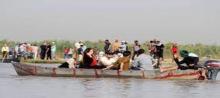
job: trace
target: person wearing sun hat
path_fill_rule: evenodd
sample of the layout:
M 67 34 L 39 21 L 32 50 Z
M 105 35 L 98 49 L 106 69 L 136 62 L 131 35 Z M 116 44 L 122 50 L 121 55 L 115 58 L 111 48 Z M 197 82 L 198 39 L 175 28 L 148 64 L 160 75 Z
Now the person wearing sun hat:
M 190 69 L 196 69 L 194 70 L 198 69 L 198 66 L 199 58 L 197 54 L 189 52 L 186 50 L 180 50 L 180 55 L 183 59 L 180 61 L 179 62 L 178 58 L 174 58 L 174 59 L 177 64 L 179 69 L 183 70 Z

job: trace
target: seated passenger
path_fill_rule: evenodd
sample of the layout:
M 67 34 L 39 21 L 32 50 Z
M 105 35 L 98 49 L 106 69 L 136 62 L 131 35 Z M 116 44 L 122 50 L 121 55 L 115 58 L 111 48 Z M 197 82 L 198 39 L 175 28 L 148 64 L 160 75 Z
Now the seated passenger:
M 58 65 L 58 68 L 76 68 L 75 64 L 75 60 L 72 58 L 68 59 L 67 58 L 66 62 L 62 63 L 59 67 Z
M 97 69 L 104 68 L 104 66 L 98 66 L 97 64 L 97 60 L 95 54 L 94 56 L 94 52 L 92 48 L 88 48 L 84 51 L 83 56 L 83 60 L 81 64 L 80 63 L 80 68 L 93 68 Z
M 100 55 L 99 62 L 99 64 L 105 66 L 105 67 L 109 66 L 113 64 L 117 61 L 118 57 L 113 55 L 113 53 L 108 52 L 104 55 Z
M 153 70 L 153 67 L 151 57 L 150 55 L 146 55 L 145 52 L 145 50 L 143 49 L 139 49 L 137 52 L 137 56 L 134 60 L 132 64 L 132 65 L 131 69 L 136 70 Z
M 199 60 L 198 54 L 197 56 L 195 53 L 189 53 L 189 52 L 185 50 L 181 50 L 180 52 L 180 56 L 183 57 L 183 60 L 179 61 L 178 58 L 174 58 L 174 59 L 178 66 L 178 69 L 184 70 L 189 69 L 196 69 L 194 70 L 198 69 L 198 65 L 197 67 Z M 186 66 L 185 66 L 182 64 L 186 64 Z
M 119 71 L 125 71 L 129 70 L 130 61 L 130 57 L 131 53 L 130 51 L 127 51 L 123 52 L 123 57 L 121 57 L 113 64 L 109 66 L 108 66 L 102 70 L 111 69 L 109 68 L 113 69 L 117 69 L 118 70 L 119 68 Z

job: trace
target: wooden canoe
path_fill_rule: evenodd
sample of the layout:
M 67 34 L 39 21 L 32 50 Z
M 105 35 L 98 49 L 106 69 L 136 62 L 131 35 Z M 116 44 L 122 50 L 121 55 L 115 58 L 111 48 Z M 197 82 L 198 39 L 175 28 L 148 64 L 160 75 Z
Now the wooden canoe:
M 29 75 L 38 76 L 58 77 L 92 77 L 96 78 L 100 77 L 102 78 L 106 77 L 113 78 L 133 78 L 152 79 L 186 79 L 197 80 L 201 75 L 201 71 L 199 70 L 172 70 L 164 72 L 162 72 L 159 70 L 147 70 L 143 71 L 139 70 L 123 71 L 121 72 L 117 70 L 106 70 L 104 71 L 100 69 L 77 69 L 61 68 L 49 67 L 45 67 L 27 64 L 18 63 L 16 62 L 12 62 L 12 64 L 14 67 L 18 75 L 23 76 Z

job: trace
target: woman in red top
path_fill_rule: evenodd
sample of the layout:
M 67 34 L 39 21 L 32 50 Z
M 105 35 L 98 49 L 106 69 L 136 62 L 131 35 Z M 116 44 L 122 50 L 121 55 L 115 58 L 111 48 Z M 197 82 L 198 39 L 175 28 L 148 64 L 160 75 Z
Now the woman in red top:
M 173 62 L 175 58 L 178 58 L 178 48 L 177 43 L 173 43 L 171 47 L 171 52 L 173 57 L 172 62 Z
M 94 52 L 93 48 L 88 48 L 84 51 L 83 56 L 83 60 L 81 66 L 80 64 L 80 68 L 88 68 L 101 69 L 105 67 L 97 65 L 97 60 L 95 54 L 94 56 Z

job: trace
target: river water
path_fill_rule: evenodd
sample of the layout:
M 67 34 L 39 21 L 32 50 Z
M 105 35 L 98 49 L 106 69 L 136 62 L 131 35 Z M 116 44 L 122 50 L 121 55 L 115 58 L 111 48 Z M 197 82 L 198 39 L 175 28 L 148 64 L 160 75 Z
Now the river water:
M 96 78 L 75 78 L 49 77 L 25 76 L 18 76 L 14 70 L 13 66 L 10 64 L 4 64 L 0 63 L 0 98 L 148 98 L 190 98 L 220 98 L 220 81 L 219 76 L 217 81 L 209 81 L 187 80 L 152 80 L 136 79 L 130 78 L 130 79 Z

